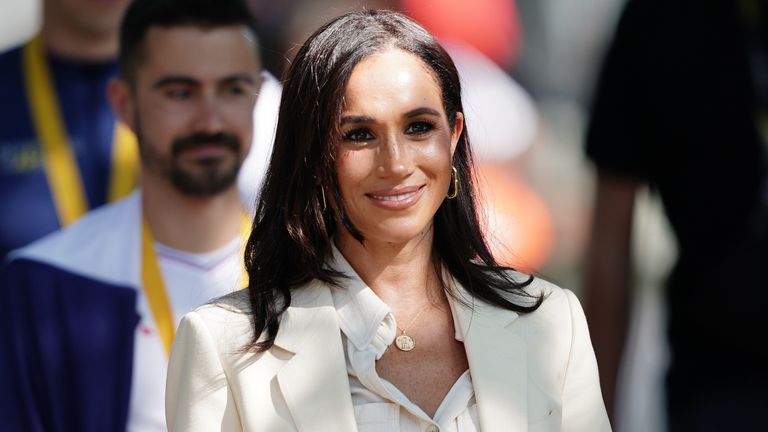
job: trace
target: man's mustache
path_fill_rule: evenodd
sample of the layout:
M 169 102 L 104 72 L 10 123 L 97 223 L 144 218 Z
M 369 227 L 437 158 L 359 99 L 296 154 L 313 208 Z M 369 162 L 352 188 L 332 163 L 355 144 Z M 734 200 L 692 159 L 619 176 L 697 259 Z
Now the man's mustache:
M 238 138 L 232 134 L 222 133 L 211 134 L 203 133 L 197 133 L 177 139 L 173 142 L 171 150 L 173 156 L 177 156 L 187 150 L 193 149 L 205 146 L 218 146 L 230 149 L 234 152 L 239 152 L 241 146 Z

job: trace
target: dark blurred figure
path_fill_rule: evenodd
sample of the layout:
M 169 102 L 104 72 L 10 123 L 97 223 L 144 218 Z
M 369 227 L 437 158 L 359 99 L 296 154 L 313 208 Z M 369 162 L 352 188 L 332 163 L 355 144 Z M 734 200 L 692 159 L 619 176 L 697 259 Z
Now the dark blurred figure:
M 282 76 L 302 43 L 319 27 L 329 20 L 346 12 L 364 9 L 384 9 L 399 10 L 400 0 L 284 0 L 280 1 L 266 0 L 246 0 L 253 14 L 257 20 L 257 30 L 265 69 L 277 76 Z
M 118 24 L 130 0 L 43 0 L 43 20 L 41 32 L 22 46 L 0 54 L 0 193 L 0 260 L 12 249 L 22 246 L 74 221 L 88 210 L 127 195 L 135 186 L 137 178 L 137 153 L 135 139 L 127 128 L 118 124 L 106 98 L 106 83 L 117 74 L 117 52 Z
M 626 335 L 630 306 L 630 247 L 634 201 L 638 188 L 645 183 L 659 193 L 677 242 L 679 256 L 667 284 L 668 323 L 671 363 L 667 378 L 668 423 L 671 431 L 764 431 L 768 420 L 768 348 L 764 334 L 768 326 L 768 214 L 763 197 L 766 183 L 765 135 L 760 133 L 766 106 L 766 59 L 768 55 L 768 2 L 761 0 L 712 0 L 708 1 L 630 0 L 623 14 L 599 82 L 587 139 L 587 152 L 598 172 L 593 233 L 586 282 L 586 307 L 599 364 L 606 403 L 612 410 L 618 366 Z

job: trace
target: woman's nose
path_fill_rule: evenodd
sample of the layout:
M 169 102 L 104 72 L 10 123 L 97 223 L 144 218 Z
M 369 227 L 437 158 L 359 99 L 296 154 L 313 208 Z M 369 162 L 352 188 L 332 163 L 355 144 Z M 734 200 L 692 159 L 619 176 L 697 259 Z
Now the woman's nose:
M 387 137 L 379 152 L 379 159 L 378 170 L 380 175 L 385 176 L 401 176 L 408 175 L 412 170 L 413 163 L 412 162 L 411 153 L 403 141 L 396 136 L 392 135 Z

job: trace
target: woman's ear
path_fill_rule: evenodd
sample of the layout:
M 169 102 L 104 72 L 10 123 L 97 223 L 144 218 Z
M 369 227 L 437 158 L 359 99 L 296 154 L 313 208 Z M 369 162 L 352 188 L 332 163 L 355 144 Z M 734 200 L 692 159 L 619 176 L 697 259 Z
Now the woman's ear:
M 451 140 L 451 147 L 450 151 L 451 153 L 451 157 L 453 157 L 458 141 L 460 136 L 463 131 L 464 123 L 464 117 L 462 112 L 457 112 L 455 122 L 453 129 Z
M 136 126 L 134 115 L 135 111 L 134 103 L 129 85 L 125 80 L 114 78 L 109 80 L 107 87 L 107 96 L 111 106 L 117 118 L 136 133 L 135 124 Z

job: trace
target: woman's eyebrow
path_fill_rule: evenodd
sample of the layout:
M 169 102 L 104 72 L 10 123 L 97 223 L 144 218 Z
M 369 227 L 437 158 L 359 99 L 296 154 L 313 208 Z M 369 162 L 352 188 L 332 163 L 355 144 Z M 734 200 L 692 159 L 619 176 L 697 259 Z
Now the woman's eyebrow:
M 342 126 L 348 124 L 352 124 L 371 123 L 376 121 L 373 117 L 362 115 L 350 115 L 341 117 L 339 124 Z M 407 112 L 402 115 L 403 118 L 410 118 L 422 115 L 428 115 L 437 117 L 441 116 L 440 112 L 434 109 L 426 107 L 420 107 L 415 109 L 414 109 Z
M 351 115 L 353 116 L 345 116 L 340 119 L 340 126 L 347 124 L 370 123 L 374 122 L 374 118 L 367 116 L 357 116 Z
M 434 109 L 426 107 L 421 107 L 407 112 L 402 116 L 405 118 L 410 118 L 422 115 L 429 115 L 433 116 L 440 117 L 440 112 Z

